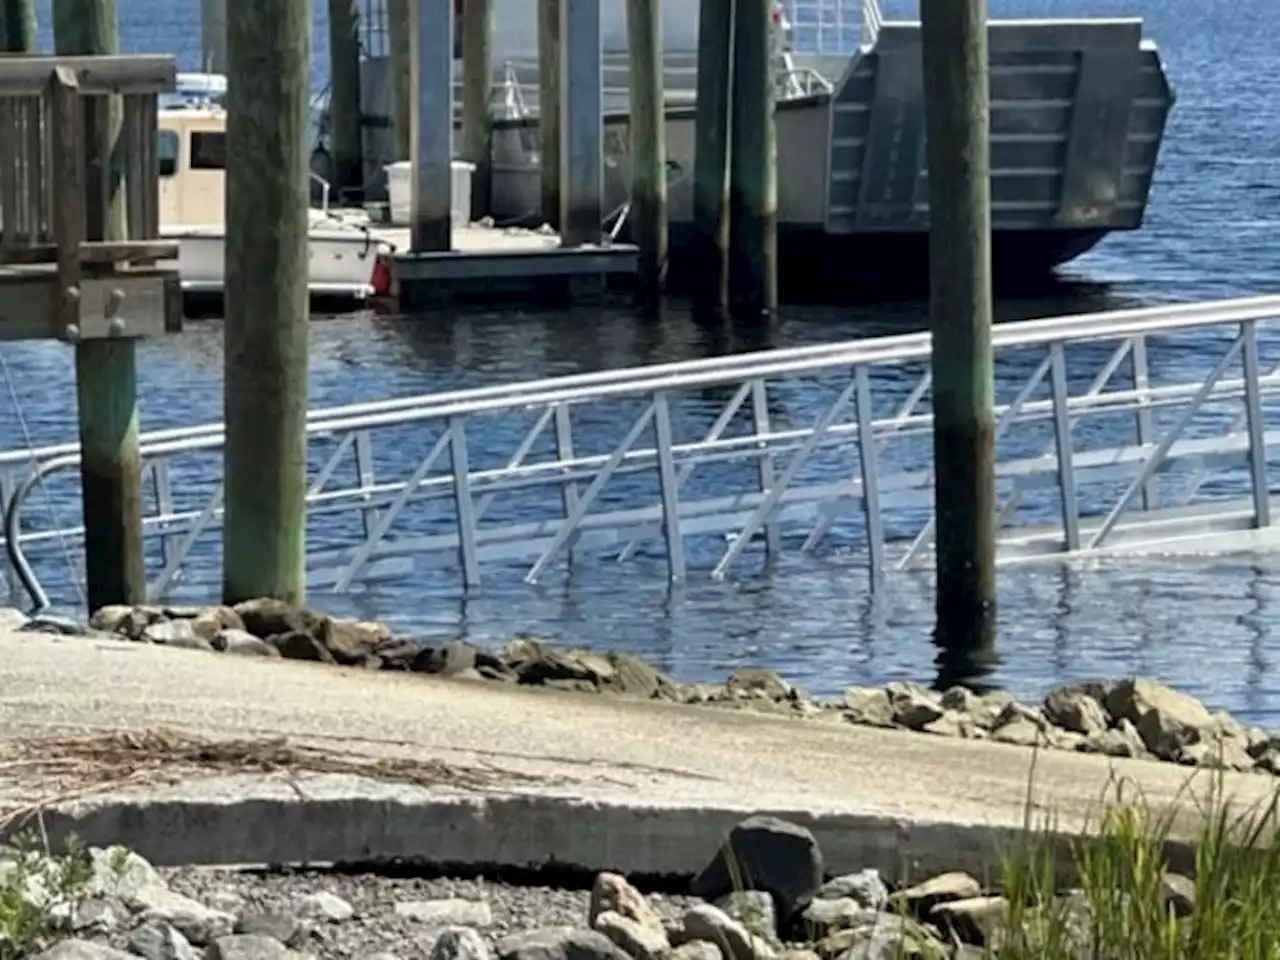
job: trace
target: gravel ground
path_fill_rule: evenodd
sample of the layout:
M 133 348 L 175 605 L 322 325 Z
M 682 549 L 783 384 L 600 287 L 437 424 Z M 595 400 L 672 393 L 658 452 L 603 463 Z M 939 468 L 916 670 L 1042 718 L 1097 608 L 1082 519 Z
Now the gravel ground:
M 487 903 L 493 916 L 490 926 L 475 928 L 492 943 L 509 933 L 548 926 L 587 927 L 590 890 L 534 886 L 519 886 L 482 879 L 399 879 L 370 874 L 295 873 L 257 874 L 207 870 L 161 870 L 171 889 L 212 907 L 236 913 L 296 915 L 295 902 L 309 894 L 327 890 L 353 906 L 355 914 L 348 922 L 319 924 L 305 949 L 321 960 L 367 958 L 383 951 L 403 960 L 427 956 L 436 927 L 395 915 L 396 903 L 456 898 Z M 689 897 L 649 895 L 649 899 L 662 917 L 675 919 L 686 907 L 701 901 Z

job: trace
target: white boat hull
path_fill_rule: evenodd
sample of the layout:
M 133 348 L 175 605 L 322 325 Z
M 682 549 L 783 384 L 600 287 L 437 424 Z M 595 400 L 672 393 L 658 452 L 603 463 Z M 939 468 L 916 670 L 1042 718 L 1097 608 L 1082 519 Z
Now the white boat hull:
M 364 300 L 376 292 L 373 284 L 374 270 L 379 253 L 388 249 L 386 244 L 362 230 L 337 226 L 332 228 L 312 226 L 309 238 L 309 292 L 312 297 Z M 163 262 L 162 267 L 177 270 L 184 293 L 195 295 L 222 295 L 225 283 L 225 230 L 221 225 L 164 228 L 161 232 L 164 238 L 179 241 L 179 260 Z

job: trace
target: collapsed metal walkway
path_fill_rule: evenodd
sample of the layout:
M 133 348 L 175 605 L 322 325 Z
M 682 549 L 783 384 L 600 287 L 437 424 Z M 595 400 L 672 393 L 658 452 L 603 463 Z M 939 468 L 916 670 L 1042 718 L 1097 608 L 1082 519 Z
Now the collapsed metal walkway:
M 929 567 L 933 533 L 928 335 L 916 334 L 609 371 L 310 412 L 309 577 L 313 591 L 340 591 L 379 580 L 419 577 L 428 567 L 452 567 L 469 589 L 497 577 L 538 581 L 562 576 L 572 563 L 662 562 L 671 579 L 740 577 L 747 566 L 791 551 L 864 560 L 873 587 L 893 572 Z M 1280 296 L 1064 317 L 1002 325 L 995 330 L 1001 563 L 1135 551 L 1229 550 L 1266 547 L 1273 528 L 1268 456 L 1280 439 Z M 210 424 L 144 436 L 150 593 L 155 598 L 205 594 L 219 581 L 222 425 Z M 36 605 L 50 602 L 45 581 L 78 559 L 79 528 L 43 528 L 28 503 L 38 486 L 66 508 L 79 494 L 76 448 L 63 446 L 0 455 L 10 561 Z

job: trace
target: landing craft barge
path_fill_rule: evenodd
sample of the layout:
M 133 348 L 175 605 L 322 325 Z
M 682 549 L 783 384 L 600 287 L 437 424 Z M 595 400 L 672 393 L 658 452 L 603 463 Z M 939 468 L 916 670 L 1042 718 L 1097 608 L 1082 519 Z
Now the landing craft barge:
M 780 5 L 777 43 L 779 250 L 784 283 L 822 288 L 917 281 L 927 274 L 928 201 L 925 162 L 920 30 L 918 22 L 884 21 L 875 0 L 791 0 Z M 1142 19 L 1080 19 L 992 21 L 990 25 L 993 258 L 1001 277 L 1043 273 L 1088 251 L 1112 231 L 1137 230 L 1142 224 L 1173 95 L 1156 44 L 1143 36 Z M 494 132 L 490 212 L 499 222 L 536 226 L 540 221 L 535 4 L 522 0 L 495 0 L 495 62 L 503 65 L 494 102 L 503 107 Z M 676 274 L 691 234 L 697 3 L 664 6 L 672 267 Z M 622 207 L 628 196 L 626 35 L 623 0 L 602 0 L 605 104 L 605 210 Z M 385 56 L 365 62 L 365 112 L 388 116 Z M 371 174 L 388 160 L 389 138 L 373 150 Z

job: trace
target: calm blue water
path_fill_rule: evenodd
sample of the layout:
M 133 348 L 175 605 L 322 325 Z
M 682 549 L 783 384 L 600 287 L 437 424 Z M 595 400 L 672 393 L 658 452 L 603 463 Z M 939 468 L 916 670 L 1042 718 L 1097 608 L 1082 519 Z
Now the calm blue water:
M 770 665 L 817 691 L 896 678 L 933 679 L 931 586 L 928 577 L 898 577 L 873 601 L 862 573 L 836 554 L 804 558 L 792 554 L 767 576 L 748 564 L 738 579 L 719 585 L 697 576 L 676 592 L 669 589 L 656 560 L 614 569 L 605 565 L 529 588 L 514 576 L 492 577 L 479 594 L 464 598 L 452 576 L 392 584 L 348 602 L 354 609 L 433 636 L 464 634 L 484 642 L 519 629 L 589 645 L 629 647 L 690 679 L 712 676 L 743 663 Z M 1259 0 L 1205 0 L 1193 4 L 1134 0 L 991 0 L 992 15 L 1142 14 L 1160 45 L 1178 94 L 1144 231 L 1113 237 L 1064 273 L 1067 284 L 1042 298 L 1000 304 L 1002 315 L 1022 317 L 1268 292 L 1280 289 L 1273 230 L 1280 193 L 1280 60 L 1268 38 L 1273 4 Z M 1275 722 L 1280 715 L 1279 564 L 1269 556 L 1008 570 L 1002 584 L 999 682 L 1024 695 L 1077 676 L 1136 672 L 1160 676 L 1244 717 Z M 580 371 L 703 356 L 731 349 L 823 342 L 917 327 L 925 321 L 921 304 L 900 303 L 877 308 L 788 309 L 773 330 L 729 340 L 700 328 L 678 309 L 653 322 L 625 312 L 484 314 L 389 320 L 368 315 L 320 321 L 313 324 L 311 390 L 314 403 L 327 405 Z M 200 322 L 180 338 L 145 344 L 140 353 L 144 429 L 218 418 L 221 405 L 221 331 L 217 322 Z M 75 436 L 69 353 L 59 345 L 8 345 L 1 352 L 21 400 L 21 419 L 0 391 L 0 434 L 11 447 L 62 440 Z M 174 52 L 192 69 L 198 53 L 198 3 L 119 0 L 123 43 L 129 51 Z M 75 599 L 64 568 L 50 569 L 45 582 L 61 586 L 63 601 Z M 817 401 L 797 387 L 797 410 Z M 324 51 L 323 23 L 316 34 L 316 51 Z M 31 508 L 37 519 L 46 506 L 38 497 Z M 1280 343 L 1268 343 L 1266 353 L 1280 357 Z M 888 13 L 902 15 L 907 7 L 889 3 Z M 1203 362 L 1191 351 L 1179 363 Z

